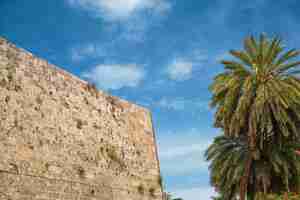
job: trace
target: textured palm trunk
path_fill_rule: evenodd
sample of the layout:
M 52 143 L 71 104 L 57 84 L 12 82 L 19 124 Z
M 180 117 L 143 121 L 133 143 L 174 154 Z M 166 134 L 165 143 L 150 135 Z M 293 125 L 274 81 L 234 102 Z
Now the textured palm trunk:
M 256 186 L 255 170 L 254 165 L 255 167 L 255 161 L 252 161 L 251 168 L 251 173 L 252 173 L 254 178 L 253 179 L 250 186 L 246 187 L 248 188 L 247 193 L 247 200 L 255 200 L 256 187 L 257 185 Z
M 284 200 L 290 200 L 288 199 L 288 195 L 287 191 L 284 195 Z
M 252 162 L 253 160 L 251 155 L 249 155 L 249 156 L 246 163 L 246 167 L 243 178 L 242 179 L 240 185 L 240 200 L 245 200 L 247 192 L 248 183 L 250 175 L 251 168 Z

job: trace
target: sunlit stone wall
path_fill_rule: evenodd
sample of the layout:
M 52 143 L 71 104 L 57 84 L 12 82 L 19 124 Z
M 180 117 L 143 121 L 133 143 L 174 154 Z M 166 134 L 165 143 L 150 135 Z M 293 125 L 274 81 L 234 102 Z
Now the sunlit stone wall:
M 0 199 L 21 200 L 136 200 L 162 200 L 160 175 L 155 140 L 150 113 L 146 109 L 96 90 L 93 86 L 33 55 L 0 38 L 0 177 Z

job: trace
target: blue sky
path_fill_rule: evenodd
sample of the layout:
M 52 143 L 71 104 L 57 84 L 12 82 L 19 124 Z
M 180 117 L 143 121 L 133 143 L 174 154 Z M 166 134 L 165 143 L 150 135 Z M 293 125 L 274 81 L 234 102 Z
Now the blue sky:
M 7 0 L 0 0 L 0 35 L 22 47 L 60 67 L 96 84 L 98 88 L 108 91 L 115 95 L 149 108 L 152 112 L 158 142 L 161 166 L 167 190 L 188 200 L 208 200 L 213 192 L 209 185 L 209 178 L 207 166 L 202 157 L 204 150 L 219 132 L 213 128 L 213 111 L 208 106 L 210 95 L 208 87 L 215 75 L 222 70 L 222 66 L 218 64 L 218 60 L 229 56 L 225 53 L 230 49 L 240 48 L 242 39 L 249 34 L 257 34 L 262 32 L 283 37 L 289 47 L 299 47 L 300 41 L 299 33 L 300 29 L 300 2 L 296 0 L 222 0 L 69 0 L 51 0 L 46 1 L 34 0 L 27 1 Z

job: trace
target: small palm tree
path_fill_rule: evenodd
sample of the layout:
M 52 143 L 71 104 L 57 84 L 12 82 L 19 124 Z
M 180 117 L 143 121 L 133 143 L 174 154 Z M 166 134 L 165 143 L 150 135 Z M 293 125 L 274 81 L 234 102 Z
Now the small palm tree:
M 269 40 L 262 34 L 258 40 L 252 37 L 246 38 L 244 44 L 244 50 L 239 51 L 231 50 L 230 52 L 234 59 L 227 61 L 222 61 L 225 71 L 217 76 L 211 86 L 211 90 L 213 94 L 211 105 L 217 108 L 215 116 L 215 126 L 223 129 L 226 136 L 237 137 L 241 135 L 248 136 L 246 137 L 251 153 L 244 162 L 245 168 L 243 178 L 240 184 L 240 196 L 241 200 L 245 199 L 246 190 L 252 164 L 254 160 L 258 159 L 259 151 L 264 151 L 264 145 L 271 143 L 281 146 L 286 140 L 299 140 L 299 132 L 300 112 L 298 112 L 300 105 L 300 81 L 297 75 L 300 71 L 298 69 L 300 62 L 294 60 L 300 53 L 294 49 L 284 52 L 284 48 L 279 37 Z
M 294 149 L 300 147 L 299 143 L 287 143 L 280 149 L 273 145 L 266 146 L 266 152 L 263 152 L 259 159 L 255 160 L 252 164 L 247 185 L 248 187 L 248 195 L 250 199 L 254 199 L 256 193 L 261 193 L 266 194 L 270 192 L 280 193 L 284 191 L 290 191 L 292 185 L 294 191 L 298 189 L 300 185 L 299 179 L 300 171 L 300 158 L 294 154 Z M 245 168 L 245 163 L 251 154 L 250 146 L 247 143 L 246 137 L 244 136 L 237 138 L 226 136 L 218 136 L 207 150 L 205 154 L 207 160 L 210 161 L 211 183 L 214 186 L 220 191 L 223 200 L 234 200 L 238 196 L 240 189 L 240 181 L 242 180 Z
M 244 167 L 243 163 L 246 159 L 249 152 L 246 141 L 242 139 L 234 138 L 230 138 L 226 136 L 222 136 L 215 138 L 213 143 L 207 150 L 205 154 L 207 160 L 212 162 L 209 167 L 211 178 L 211 184 L 217 188 L 222 195 L 224 200 L 232 200 L 238 194 L 239 188 L 239 183 L 242 176 Z

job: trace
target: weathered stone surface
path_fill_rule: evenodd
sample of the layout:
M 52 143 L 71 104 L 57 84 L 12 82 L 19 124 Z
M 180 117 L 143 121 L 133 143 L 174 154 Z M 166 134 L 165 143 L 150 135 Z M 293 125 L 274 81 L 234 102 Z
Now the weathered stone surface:
M 0 199 L 23 200 L 48 200 L 52 199 L 65 200 L 161 200 L 162 196 L 159 167 L 150 113 L 145 109 L 99 91 L 92 86 L 72 75 L 40 59 L 0 38 L 0 194 Z

